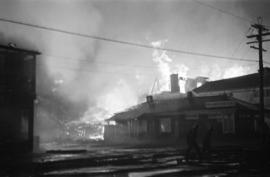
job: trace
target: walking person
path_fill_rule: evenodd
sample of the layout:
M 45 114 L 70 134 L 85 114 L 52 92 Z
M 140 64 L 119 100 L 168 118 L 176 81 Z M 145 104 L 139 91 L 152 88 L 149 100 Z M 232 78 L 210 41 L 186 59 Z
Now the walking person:
M 195 124 L 189 132 L 188 131 L 187 137 L 187 141 L 188 149 L 187 147 L 185 158 L 187 163 L 189 161 L 189 157 L 193 149 L 194 151 L 195 149 L 195 152 L 198 156 L 200 162 L 201 160 L 201 154 L 199 146 L 197 142 L 197 134 L 199 126 L 196 123 L 196 126 Z
M 202 145 L 203 143 L 202 153 L 204 156 L 208 158 L 211 157 L 212 145 L 212 138 L 213 126 L 211 126 L 207 131 L 203 139 Z

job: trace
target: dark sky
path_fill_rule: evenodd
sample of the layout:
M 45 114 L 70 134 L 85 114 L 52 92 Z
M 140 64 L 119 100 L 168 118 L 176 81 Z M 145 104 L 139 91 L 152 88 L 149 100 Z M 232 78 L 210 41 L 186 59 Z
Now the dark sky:
M 250 27 L 251 21 L 256 22 L 257 16 L 262 16 L 264 24 L 270 25 L 270 16 L 269 11 L 270 1 L 262 0 L 121 0 L 0 0 L 0 18 L 3 18 L 75 32 L 143 44 L 150 45 L 154 42 L 163 47 L 187 51 L 239 58 L 247 58 L 257 60 L 258 56 L 257 52 L 245 44 L 248 40 L 244 37 L 251 32 Z M 63 99 L 75 104 L 87 102 L 88 108 L 81 113 L 81 117 L 76 119 L 85 120 L 100 119 L 137 103 L 143 95 L 148 94 L 156 78 L 167 87 L 168 75 L 172 72 L 177 72 L 184 77 L 206 76 L 212 80 L 241 75 L 257 71 L 257 64 L 248 62 L 224 60 L 216 58 L 210 58 L 169 52 L 163 53 L 155 50 L 96 40 L 32 28 L 30 27 L 0 22 L 0 36 L 4 45 L 10 42 L 16 43 L 18 47 L 37 50 L 41 52 L 38 63 L 38 70 L 45 70 L 46 79 L 51 81 L 51 85 L 43 86 L 48 93 L 58 95 Z M 269 53 L 264 53 L 265 61 L 270 62 Z M 43 82 L 44 78 L 40 75 L 39 82 Z M 264 44 L 265 49 L 269 49 L 269 44 Z M 104 110 L 104 114 L 100 112 L 100 108 Z

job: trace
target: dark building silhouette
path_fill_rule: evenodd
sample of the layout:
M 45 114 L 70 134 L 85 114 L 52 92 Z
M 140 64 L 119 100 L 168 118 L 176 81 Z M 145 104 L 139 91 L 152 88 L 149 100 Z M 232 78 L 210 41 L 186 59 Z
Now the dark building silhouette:
M 248 103 L 257 104 L 259 103 L 259 85 L 260 81 L 259 77 L 259 73 L 254 73 L 250 74 L 237 77 L 219 80 L 211 81 L 207 82 L 200 87 L 194 89 L 193 91 L 195 95 L 200 96 L 214 96 L 226 94 L 238 99 L 248 102 Z M 270 100 L 270 68 L 266 67 L 264 69 L 264 95 L 265 105 L 269 110 Z
M 36 56 L 41 53 L 33 51 L 15 48 L 10 46 L 6 46 L 0 45 L 0 152 L 29 152 L 33 150 L 33 135 L 34 113 L 34 103 L 36 95 Z

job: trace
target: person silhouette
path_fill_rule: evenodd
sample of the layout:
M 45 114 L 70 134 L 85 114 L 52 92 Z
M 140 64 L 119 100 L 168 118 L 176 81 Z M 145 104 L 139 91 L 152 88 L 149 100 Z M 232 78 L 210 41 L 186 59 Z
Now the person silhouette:
M 194 125 L 188 133 L 187 136 L 187 142 L 188 148 L 187 148 L 185 156 L 186 162 L 190 161 L 189 160 L 190 152 L 191 154 L 192 150 L 195 150 L 195 152 L 198 156 L 199 157 L 199 161 L 201 161 L 201 155 L 200 148 L 197 142 L 197 134 L 199 126 L 197 124 L 195 125 Z
M 211 124 L 211 126 L 207 131 L 205 134 L 204 138 L 203 139 L 202 146 L 203 144 L 202 152 L 204 155 L 209 156 L 211 154 L 212 148 L 212 143 L 211 139 L 213 130 L 213 126 Z

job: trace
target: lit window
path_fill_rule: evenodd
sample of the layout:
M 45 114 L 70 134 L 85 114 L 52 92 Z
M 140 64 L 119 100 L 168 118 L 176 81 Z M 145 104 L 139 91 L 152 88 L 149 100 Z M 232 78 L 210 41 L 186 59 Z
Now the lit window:
M 110 125 L 116 125 L 116 122 L 112 120 L 107 123 Z
M 171 120 L 168 118 L 164 119 L 161 119 L 160 122 L 160 129 L 162 133 L 170 133 L 171 131 Z

